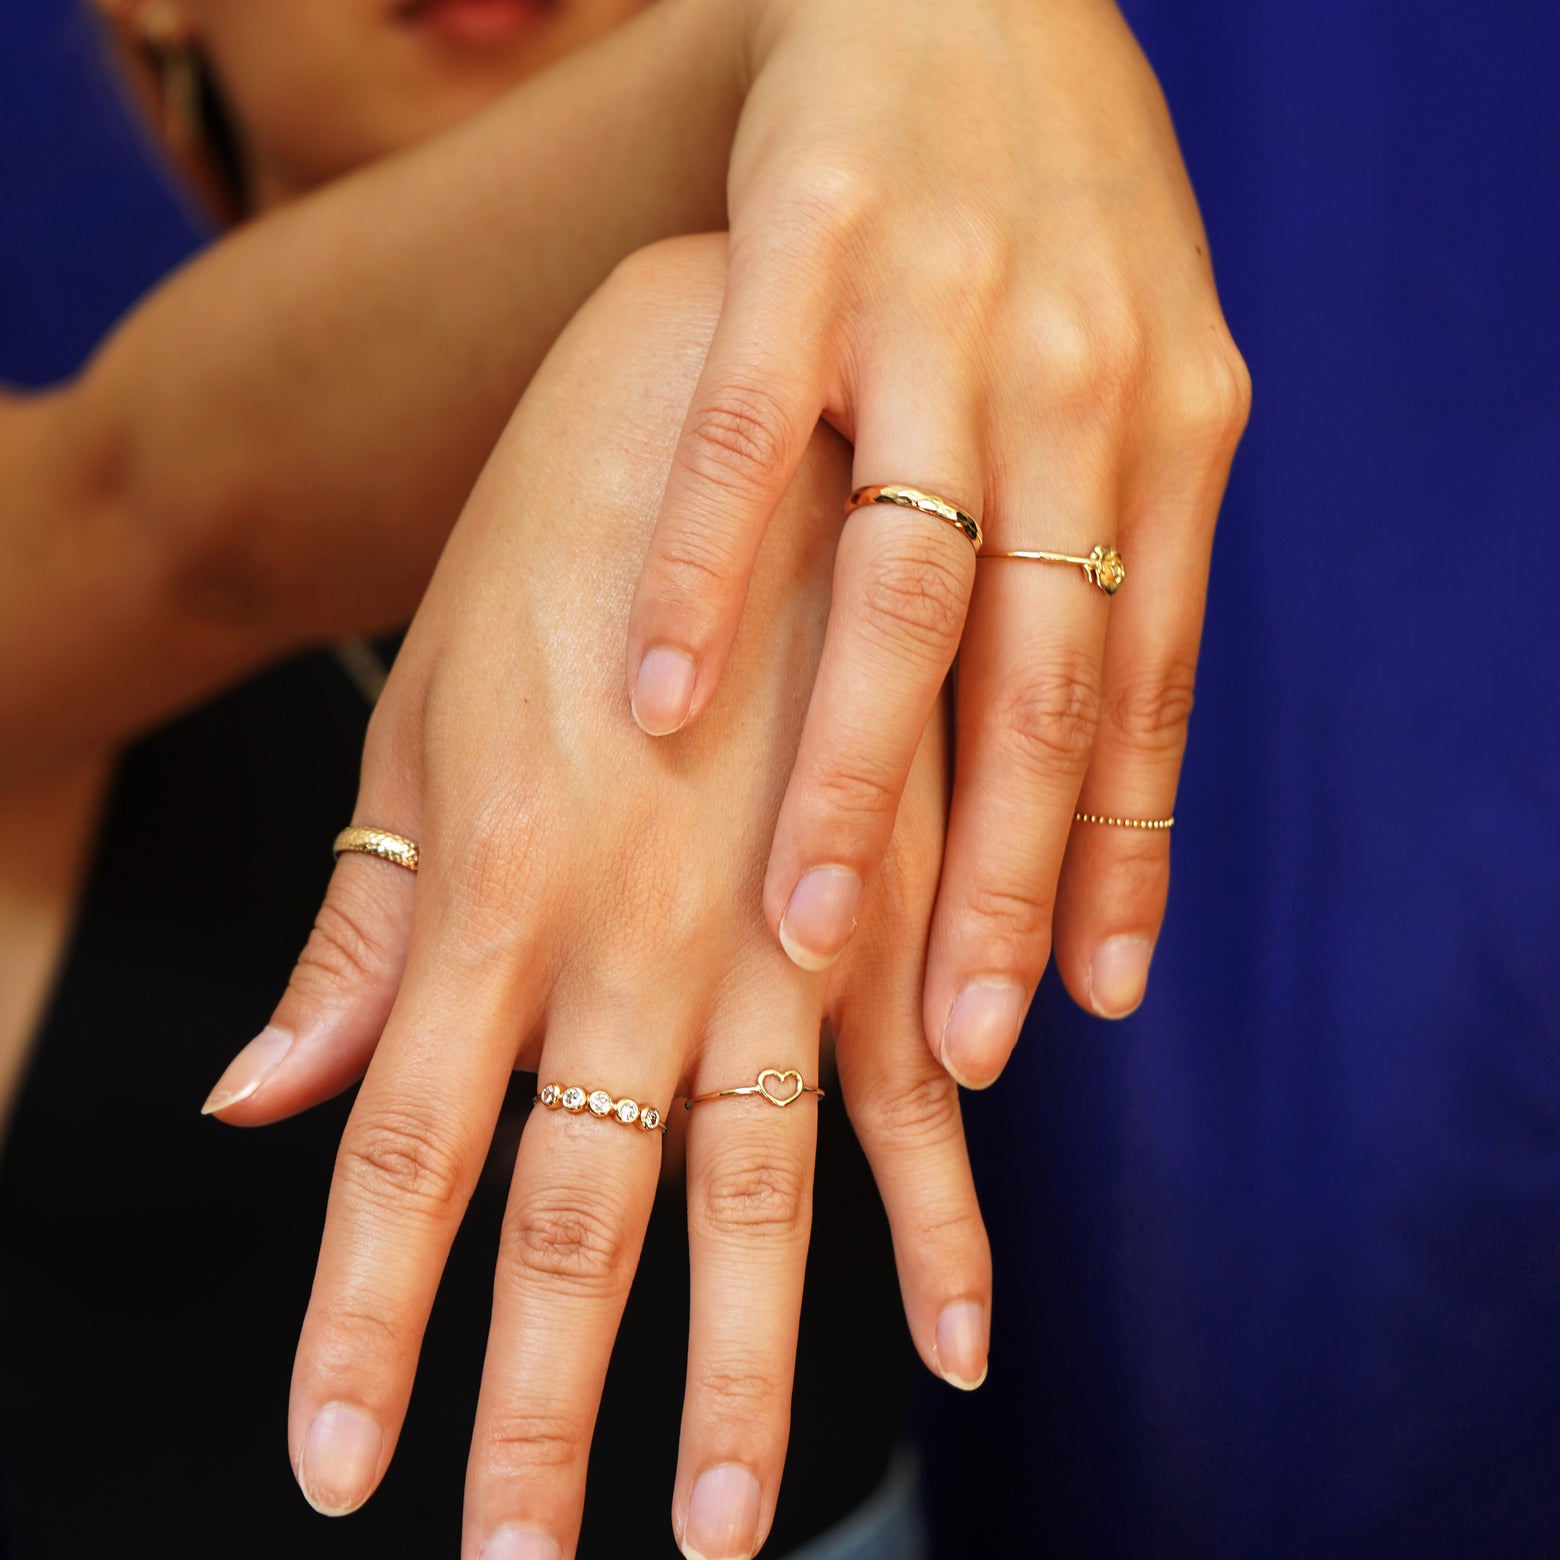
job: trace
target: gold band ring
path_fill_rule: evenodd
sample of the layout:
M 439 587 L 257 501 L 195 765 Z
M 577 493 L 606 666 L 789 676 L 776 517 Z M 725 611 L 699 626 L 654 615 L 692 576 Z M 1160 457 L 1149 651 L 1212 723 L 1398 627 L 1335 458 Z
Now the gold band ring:
M 724 1098 L 747 1096 L 759 1096 L 777 1108 L 787 1107 L 807 1093 L 822 1099 L 826 1092 L 820 1087 L 810 1087 L 805 1084 L 801 1072 L 794 1069 L 782 1070 L 767 1068 L 759 1072 L 756 1084 L 715 1091 L 685 1100 L 685 1109 L 690 1109 L 697 1104 Z
M 1082 568 L 1087 580 L 1108 595 L 1114 595 L 1125 581 L 1125 570 L 1121 555 L 1115 548 L 1101 544 L 1094 547 L 1089 555 L 1085 556 L 1038 550 L 1016 550 L 985 553 L 982 558 L 1030 560 L 1078 566 Z
M 972 514 L 935 494 L 909 486 L 892 484 L 863 486 L 855 490 L 847 501 L 844 511 L 847 517 L 859 509 L 870 505 L 887 504 L 913 509 L 949 524 L 968 539 L 976 553 L 980 552 L 983 540 L 981 526 Z
M 373 855 L 415 874 L 419 868 L 419 848 L 416 842 L 394 833 L 370 827 L 351 826 L 340 831 L 333 841 L 333 853 L 337 856 L 352 852 Z
M 1075 815 L 1075 821 L 1086 823 L 1113 827 L 1157 831 L 1167 830 L 1173 827 L 1175 820 L 1173 815 L 1163 819 L 1135 819 L 1104 816 L 1078 811 Z
M 587 1090 L 579 1086 L 548 1083 L 534 1098 L 533 1102 L 551 1110 L 561 1109 L 571 1114 L 588 1113 L 602 1119 L 612 1118 L 624 1126 L 637 1126 L 645 1131 L 666 1130 L 661 1113 L 654 1106 L 642 1106 L 630 1098 L 615 1099 L 605 1090 Z

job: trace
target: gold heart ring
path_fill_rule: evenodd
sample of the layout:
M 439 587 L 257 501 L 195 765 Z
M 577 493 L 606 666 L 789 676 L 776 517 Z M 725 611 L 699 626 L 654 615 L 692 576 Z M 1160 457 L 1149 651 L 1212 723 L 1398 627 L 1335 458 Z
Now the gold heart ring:
M 784 1108 L 794 1103 L 806 1093 L 821 1098 L 825 1097 L 825 1091 L 818 1087 L 810 1087 L 805 1084 L 802 1073 L 795 1069 L 765 1068 L 759 1073 L 755 1084 L 715 1091 L 684 1100 L 685 1109 L 691 1109 L 694 1105 L 718 1099 L 741 1096 L 758 1096 L 777 1108 Z

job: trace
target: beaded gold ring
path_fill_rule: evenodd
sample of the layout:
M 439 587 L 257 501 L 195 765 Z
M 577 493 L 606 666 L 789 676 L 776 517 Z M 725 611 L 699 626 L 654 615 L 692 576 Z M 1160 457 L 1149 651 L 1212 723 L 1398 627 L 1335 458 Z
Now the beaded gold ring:
M 1173 827 L 1176 820 L 1173 815 L 1163 819 L 1137 819 L 1112 817 L 1080 812 L 1075 812 L 1075 821 L 1104 826 L 1155 831 L 1167 830 Z

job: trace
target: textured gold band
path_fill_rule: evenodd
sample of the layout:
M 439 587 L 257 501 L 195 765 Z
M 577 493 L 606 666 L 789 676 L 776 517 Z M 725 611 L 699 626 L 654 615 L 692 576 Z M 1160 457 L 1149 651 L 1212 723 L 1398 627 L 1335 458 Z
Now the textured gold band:
M 984 539 L 980 525 L 973 515 L 938 495 L 909 486 L 891 484 L 864 486 L 853 491 L 845 506 L 846 517 L 867 505 L 888 504 L 913 509 L 949 524 L 966 537 L 978 555 Z
M 1171 829 L 1175 822 L 1174 816 L 1162 819 L 1138 819 L 1111 817 L 1081 812 L 1075 812 L 1075 821 L 1113 827 L 1158 831 Z
M 744 1096 L 758 1096 L 780 1109 L 790 1105 L 806 1094 L 814 1095 L 821 1099 L 826 1096 L 823 1089 L 806 1085 L 800 1072 L 794 1069 L 782 1070 L 767 1068 L 759 1072 L 756 1084 L 715 1091 L 687 1099 L 684 1109 L 691 1109 L 694 1105 L 719 1099 Z
M 534 1097 L 533 1102 L 551 1110 L 562 1110 L 571 1114 L 586 1112 L 601 1119 L 613 1119 L 625 1126 L 637 1126 L 646 1131 L 660 1130 L 663 1134 L 667 1131 L 661 1113 L 654 1107 L 640 1105 L 630 1098 L 615 1099 L 605 1090 L 587 1090 L 580 1086 L 549 1083 Z
M 1124 582 L 1125 576 L 1124 564 L 1120 554 L 1115 548 L 1101 544 L 1095 546 L 1087 556 L 1037 550 L 1015 550 L 986 553 L 981 556 L 985 559 L 1020 559 L 1078 566 L 1082 568 L 1087 581 L 1108 595 L 1114 595 Z
M 373 855 L 416 874 L 419 867 L 419 848 L 416 842 L 391 832 L 369 827 L 352 826 L 342 830 L 334 839 L 332 848 L 335 855 L 352 852 Z

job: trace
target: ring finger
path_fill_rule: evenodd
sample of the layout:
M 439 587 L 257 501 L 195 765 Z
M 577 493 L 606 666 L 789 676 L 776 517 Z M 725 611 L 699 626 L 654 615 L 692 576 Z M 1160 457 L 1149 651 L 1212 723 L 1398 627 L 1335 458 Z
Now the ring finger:
M 1004 1066 L 1049 955 L 1052 914 L 1062 859 L 1097 726 L 1108 599 L 1073 566 L 989 556 L 996 548 L 1059 548 L 1082 555 L 1115 536 L 1114 492 L 1100 472 L 1051 464 L 1052 481 L 1034 481 L 1021 491 L 1046 494 L 1046 502 L 1004 511 L 991 522 L 995 535 L 983 552 L 958 672 L 956 779 L 945 860 L 929 946 L 925 1015 L 928 1040 L 950 1072 L 966 1086 L 985 1087 Z
M 799 1318 L 810 1226 L 819 1098 L 800 1089 L 817 1084 L 819 1015 L 814 991 L 794 988 L 745 1005 L 757 1018 L 736 1025 L 717 1020 L 696 1074 L 693 1093 L 757 1084 L 761 1065 L 768 1099 L 752 1095 L 708 1101 L 692 1106 L 688 1146 L 688 1220 L 692 1282 L 688 1373 L 673 1513 L 674 1532 L 689 1560 L 744 1560 L 759 1549 L 773 1520 L 787 1444 Z

